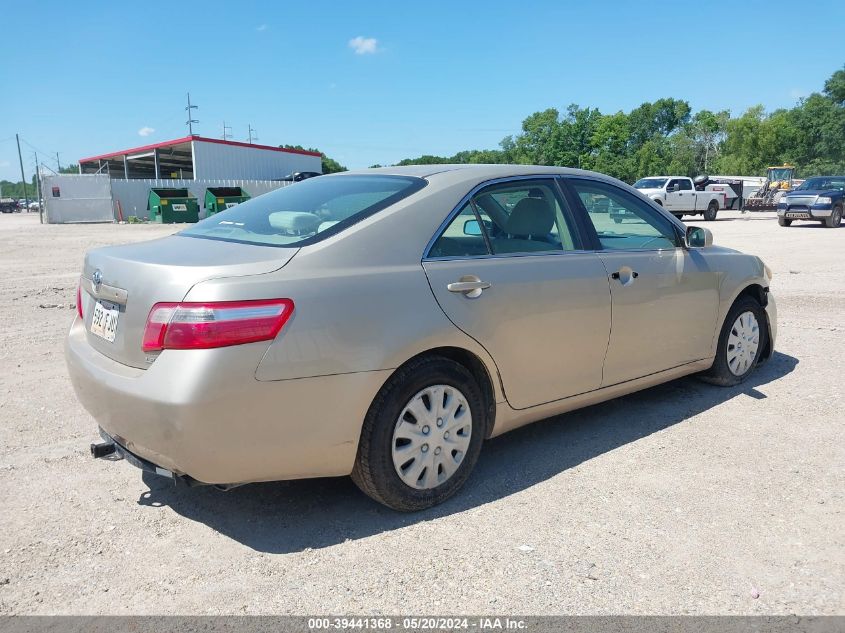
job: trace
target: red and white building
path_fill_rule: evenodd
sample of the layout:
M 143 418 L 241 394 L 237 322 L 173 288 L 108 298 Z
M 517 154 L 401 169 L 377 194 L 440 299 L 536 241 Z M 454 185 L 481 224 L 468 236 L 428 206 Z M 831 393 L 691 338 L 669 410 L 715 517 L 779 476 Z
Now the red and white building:
M 277 180 L 296 172 L 322 172 L 320 153 L 211 138 L 195 135 L 182 138 L 80 159 L 80 174 L 106 174 L 115 179 L 177 180 L 215 180 L 222 179 Z

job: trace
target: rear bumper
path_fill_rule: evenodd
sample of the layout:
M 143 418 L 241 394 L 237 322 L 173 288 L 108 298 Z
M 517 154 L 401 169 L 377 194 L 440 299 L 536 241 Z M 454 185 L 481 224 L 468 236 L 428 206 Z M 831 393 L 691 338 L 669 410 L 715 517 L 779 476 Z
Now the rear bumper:
M 231 484 L 283 479 L 347 475 L 353 468 L 362 421 L 376 393 L 391 371 L 387 370 L 267 382 L 256 381 L 254 374 L 266 345 L 260 344 L 217 349 L 163 352 L 150 368 L 143 370 L 116 363 L 87 344 L 84 327 L 77 318 L 67 336 L 65 352 L 70 377 L 78 399 L 105 432 L 130 453 L 164 469 L 210 484 Z

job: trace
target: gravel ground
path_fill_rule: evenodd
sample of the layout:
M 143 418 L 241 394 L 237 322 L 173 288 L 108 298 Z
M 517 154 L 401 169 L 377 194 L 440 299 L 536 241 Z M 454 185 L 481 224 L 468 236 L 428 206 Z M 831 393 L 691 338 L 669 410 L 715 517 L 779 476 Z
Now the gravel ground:
M 488 442 L 465 490 L 443 506 L 414 515 L 399 515 L 366 499 L 347 478 L 251 485 L 225 493 L 208 489 L 178 490 L 127 465 L 89 458 L 88 444 L 97 439 L 95 423 L 75 400 L 63 361 L 62 340 L 72 319 L 76 285 L 84 250 L 101 245 L 142 240 L 168 234 L 175 227 L 123 225 L 41 226 L 33 215 L 0 215 L 0 491 L 0 613 L 9 614 L 377 614 L 484 613 L 561 614 L 842 614 L 845 610 L 843 399 L 839 382 L 845 370 L 845 281 L 841 266 L 845 232 L 812 225 L 779 228 L 771 214 L 724 213 L 711 227 L 717 243 L 759 254 L 774 271 L 773 289 L 780 308 L 780 335 L 775 358 L 741 388 L 719 389 L 688 378 L 527 427 Z

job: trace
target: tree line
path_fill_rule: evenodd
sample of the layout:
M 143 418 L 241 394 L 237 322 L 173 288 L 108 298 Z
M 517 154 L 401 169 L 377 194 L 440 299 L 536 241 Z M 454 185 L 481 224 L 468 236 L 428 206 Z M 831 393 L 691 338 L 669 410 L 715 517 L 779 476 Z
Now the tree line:
M 503 138 L 498 149 L 461 151 L 452 156 L 425 155 L 399 161 L 396 165 L 453 163 L 513 163 L 577 167 L 601 172 L 629 182 L 648 175 L 764 175 L 767 165 L 794 164 L 802 177 L 845 173 L 845 70 L 837 70 L 826 82 L 822 90 L 800 100 L 794 107 L 766 112 L 762 105 L 751 107 L 738 117 L 732 117 L 728 111 L 701 110 L 694 113 L 688 101 L 668 98 L 645 103 L 627 113 L 621 111 L 611 114 L 573 104 L 562 113 L 555 108 L 533 113 L 523 121 L 520 133 Z

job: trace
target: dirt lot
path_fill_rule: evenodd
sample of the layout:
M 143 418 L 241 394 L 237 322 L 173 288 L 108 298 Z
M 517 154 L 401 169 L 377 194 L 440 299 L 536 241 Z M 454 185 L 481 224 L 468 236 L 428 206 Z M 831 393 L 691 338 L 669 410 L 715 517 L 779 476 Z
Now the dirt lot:
M 845 612 L 845 449 L 842 377 L 845 372 L 845 279 L 842 268 L 845 231 L 805 225 L 781 229 L 770 214 L 727 213 L 711 226 L 717 243 L 760 254 L 774 271 L 773 288 L 781 313 L 777 356 L 741 388 L 719 389 L 689 378 L 528 427 L 488 442 L 467 489 L 445 505 L 416 515 L 399 515 L 368 500 L 346 479 L 251 485 L 225 493 L 209 489 L 178 490 L 127 465 L 90 459 L 87 445 L 96 439 L 96 425 L 75 400 L 65 369 L 61 342 L 74 313 L 75 289 L 84 251 L 95 246 L 153 238 L 174 230 L 159 226 L 40 226 L 35 215 L 0 215 L 0 491 L 0 613 L 76 614 L 363 613 L 489 613 L 832 614 Z

